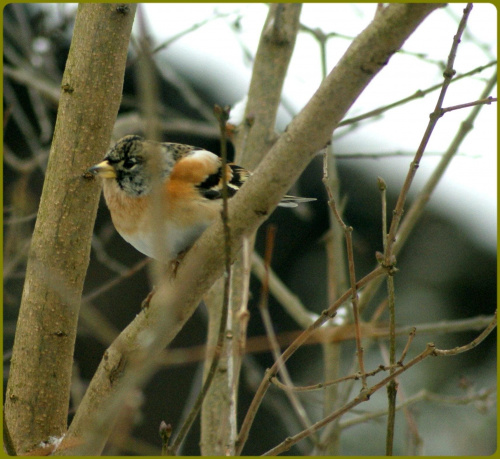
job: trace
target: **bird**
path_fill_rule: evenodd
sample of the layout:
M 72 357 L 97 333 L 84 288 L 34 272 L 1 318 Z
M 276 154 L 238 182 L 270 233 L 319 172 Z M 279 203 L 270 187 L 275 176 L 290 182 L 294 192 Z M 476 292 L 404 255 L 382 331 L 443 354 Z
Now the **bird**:
M 223 197 L 222 159 L 217 155 L 202 148 L 184 144 L 152 141 L 137 135 L 127 135 L 115 143 L 108 151 L 101 162 L 89 168 L 88 172 L 103 178 L 103 194 L 115 228 L 121 236 L 141 253 L 165 263 L 171 262 L 189 249 L 201 235 L 221 214 Z M 248 170 L 233 163 L 227 163 L 225 169 L 228 197 L 232 198 L 251 174 Z M 285 207 L 295 207 L 300 203 L 314 201 L 315 199 L 285 195 L 279 205 Z

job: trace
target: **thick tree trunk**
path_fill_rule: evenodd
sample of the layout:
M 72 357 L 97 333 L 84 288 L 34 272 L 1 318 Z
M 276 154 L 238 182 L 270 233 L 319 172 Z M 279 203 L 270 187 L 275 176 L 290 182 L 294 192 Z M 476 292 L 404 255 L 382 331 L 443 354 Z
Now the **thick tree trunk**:
M 360 94 L 428 14 L 442 5 L 434 4 L 390 4 L 376 18 L 354 41 L 338 64 L 322 83 L 309 102 L 295 118 L 285 133 L 281 135 L 245 185 L 229 202 L 229 219 L 231 226 L 231 255 L 234 260 L 244 237 L 249 237 L 267 217 L 318 150 L 324 147 L 336 126 Z M 147 310 L 142 311 L 122 332 L 108 349 L 79 407 L 65 440 L 66 444 L 81 441 L 82 445 L 72 450 L 58 451 L 59 454 L 99 455 L 114 424 L 132 394 L 152 376 L 158 364 L 155 358 L 174 338 L 195 310 L 202 297 L 223 273 L 224 241 L 222 223 L 217 222 L 205 231 L 180 264 L 175 279 L 165 278 L 160 282 Z M 235 454 L 239 454 L 247 439 L 254 413 L 250 411 L 237 440 Z
M 92 233 L 100 191 L 97 182 L 83 177 L 84 170 L 101 158 L 108 146 L 121 99 L 125 65 L 130 34 L 135 12 L 135 5 L 103 4 L 79 4 L 71 47 L 62 82 L 59 108 L 39 210 L 30 250 L 25 283 L 17 326 L 5 403 L 5 420 L 17 454 L 22 454 L 52 436 L 61 436 L 66 430 L 73 355 L 81 294 L 89 259 Z

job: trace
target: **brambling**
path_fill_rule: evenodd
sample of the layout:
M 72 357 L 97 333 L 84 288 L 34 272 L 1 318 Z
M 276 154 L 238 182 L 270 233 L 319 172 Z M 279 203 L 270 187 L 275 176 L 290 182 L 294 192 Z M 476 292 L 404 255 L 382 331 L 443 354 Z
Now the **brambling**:
M 164 262 L 171 261 L 191 247 L 207 227 L 219 217 L 222 207 L 222 169 L 221 158 L 211 152 L 201 148 L 182 144 L 150 141 L 136 135 L 127 135 L 118 141 L 106 154 L 103 161 L 91 167 L 88 171 L 103 177 L 103 192 L 114 225 L 119 234 L 139 251 L 148 256 Z M 251 173 L 236 164 L 228 163 L 225 171 L 229 198 L 236 193 Z M 298 203 L 316 200 L 285 195 L 279 205 L 285 207 L 295 207 Z

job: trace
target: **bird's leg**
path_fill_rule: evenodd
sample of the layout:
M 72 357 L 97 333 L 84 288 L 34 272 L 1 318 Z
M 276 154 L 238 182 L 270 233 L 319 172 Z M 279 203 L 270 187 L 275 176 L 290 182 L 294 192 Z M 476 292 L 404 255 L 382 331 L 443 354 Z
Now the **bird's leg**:
M 141 310 L 143 310 L 149 307 L 150 302 L 153 296 L 156 292 L 156 286 L 153 286 L 152 290 L 150 291 L 146 297 L 141 303 Z
M 178 253 L 176 257 L 170 262 L 170 268 L 172 280 L 176 277 L 177 271 L 183 259 L 184 258 L 191 247 L 189 247 Z
M 170 271 L 171 280 L 175 279 L 177 272 L 179 266 L 182 260 L 190 249 L 190 246 L 188 248 L 179 253 L 175 258 L 171 260 L 169 265 L 167 265 L 167 275 Z M 156 292 L 156 286 L 153 286 L 153 288 L 148 294 L 145 299 L 141 303 L 141 309 L 145 309 L 149 307 L 150 302 L 153 296 Z

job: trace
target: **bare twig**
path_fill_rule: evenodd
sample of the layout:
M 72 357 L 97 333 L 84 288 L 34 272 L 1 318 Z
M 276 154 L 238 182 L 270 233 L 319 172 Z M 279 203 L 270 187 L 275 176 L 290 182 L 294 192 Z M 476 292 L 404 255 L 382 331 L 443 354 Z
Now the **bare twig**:
M 394 281 L 392 272 L 389 272 L 387 278 L 388 305 L 390 321 L 389 326 L 389 343 L 390 353 L 389 362 L 391 375 L 395 370 L 394 366 L 395 364 L 396 338 L 395 329 L 396 325 L 395 312 L 395 300 Z M 391 456 L 393 449 L 394 430 L 395 420 L 395 412 L 397 389 L 397 383 L 395 379 L 390 381 L 387 387 L 388 403 L 387 431 L 386 438 L 386 455 Z M 382 237 L 384 252 L 387 250 L 387 212 L 386 191 L 387 187 L 385 182 L 382 178 L 378 177 L 378 186 L 381 193 L 382 215 Z
M 16 123 L 21 133 L 23 139 L 28 145 L 28 150 L 33 166 L 37 166 L 44 175 L 47 165 L 46 160 L 46 156 L 43 154 L 44 150 L 41 145 L 39 138 L 35 129 L 30 120 L 29 116 L 24 109 L 23 104 L 18 100 L 18 96 L 9 81 L 4 81 L 3 92 L 4 99 L 6 103 L 12 106 L 12 118 Z M 22 163 L 27 164 L 27 160 L 22 160 Z
M 428 94 L 438 89 L 442 88 L 442 83 L 440 83 L 423 90 L 417 90 L 414 94 L 387 105 L 378 108 L 357 116 L 343 120 L 339 123 L 339 127 L 357 123 L 363 120 L 378 116 L 391 109 L 405 104 L 413 100 L 424 97 Z M 497 61 L 495 60 L 483 66 L 478 67 L 466 73 L 455 76 L 451 82 L 452 83 L 480 72 L 488 68 L 496 65 Z
M 338 209 L 328 182 L 328 172 L 327 157 L 325 153 L 324 157 L 323 178 L 323 182 L 329 197 L 328 203 L 337 221 L 344 232 L 346 240 L 349 274 L 352 295 L 351 297 L 356 335 L 356 346 L 359 366 L 361 373 L 362 385 L 363 391 L 367 386 L 365 372 L 364 368 L 363 349 L 361 342 L 360 322 L 358 302 L 359 301 L 356 286 L 352 241 L 352 227 L 347 227 L 343 221 Z
M 464 108 L 466 108 L 478 105 L 489 105 L 493 102 L 497 102 L 497 98 L 495 98 L 491 96 L 489 96 L 489 97 L 472 102 L 457 105 L 448 107 L 442 109 L 442 114 L 456 110 Z
M 429 401 L 440 404 L 449 405 L 467 405 L 474 402 L 487 400 L 496 393 L 497 389 L 496 387 L 492 387 L 464 396 L 444 396 L 439 394 L 435 394 L 425 389 L 420 390 L 419 392 L 399 403 L 396 407 L 396 411 L 405 408 L 421 401 Z M 341 429 L 345 429 L 387 415 L 387 409 L 377 411 L 364 414 L 351 419 L 346 420 L 339 423 Z
M 128 271 L 128 267 L 117 260 L 111 257 L 107 252 L 100 238 L 94 234 L 92 238 L 91 245 L 95 256 L 97 260 L 111 271 L 115 272 L 116 274 L 121 275 Z
M 478 316 L 473 318 L 450 321 L 444 321 L 418 324 L 418 336 L 431 335 L 438 335 L 484 329 L 491 321 L 493 316 Z M 158 358 L 160 364 L 165 366 L 186 365 L 202 360 L 206 354 L 205 344 L 183 348 L 170 349 Z M 319 342 L 327 342 L 340 343 L 347 340 L 355 340 L 355 333 L 352 325 L 344 325 L 331 331 L 323 327 L 315 332 L 304 345 L 313 345 Z M 269 346 L 263 336 L 247 338 L 245 352 L 248 354 L 252 353 L 269 352 Z M 389 330 L 386 326 L 363 327 L 363 334 L 366 338 L 385 339 L 389 337 Z M 280 346 L 284 347 L 290 345 L 303 331 L 281 332 L 276 337 Z M 396 328 L 396 336 L 407 336 L 415 330 L 416 326 L 403 326 Z M 404 354 L 399 360 L 403 360 Z
M 224 18 L 230 15 L 232 13 L 221 13 L 219 12 L 199 22 L 192 25 L 186 29 L 176 34 L 155 47 L 152 52 L 157 53 L 165 49 L 169 46 L 176 41 L 192 32 L 197 30 L 205 25 L 211 21 Z
M 437 349 L 433 343 L 428 343 L 424 350 L 406 364 L 403 364 L 391 374 L 377 383 L 363 391 L 356 397 L 342 407 L 316 423 L 309 429 L 301 432 L 287 439 L 275 447 L 265 453 L 264 455 L 276 455 L 287 450 L 296 443 L 349 411 L 359 404 L 369 400 L 370 396 L 377 391 L 388 384 L 388 383 L 413 366 L 430 356 L 448 356 L 469 350 L 476 346 L 490 334 L 496 326 L 497 320 L 496 312 L 494 318 L 485 330 L 475 339 L 466 345 L 449 350 L 443 350 Z
M 178 434 L 172 443 L 167 449 L 169 455 L 175 455 L 192 425 L 198 413 L 201 408 L 205 397 L 210 387 L 219 363 L 224 343 L 225 333 L 228 317 L 231 277 L 231 248 L 230 241 L 231 237 L 230 230 L 228 212 L 228 190 L 226 169 L 227 163 L 226 130 L 226 123 L 229 116 L 229 107 L 223 108 L 216 105 L 214 111 L 216 117 L 219 123 L 221 136 L 221 149 L 222 191 L 223 203 L 221 216 L 224 230 L 224 259 L 225 263 L 224 282 L 223 302 L 221 310 L 219 331 L 213 358 L 201 390 L 194 404 L 192 409 L 184 422 Z
M 54 104 L 58 104 L 59 101 L 60 91 L 56 84 L 49 81 L 41 75 L 37 74 L 30 68 L 23 67 L 21 68 L 14 68 L 4 63 L 3 71 L 4 69 L 4 75 L 19 83 L 23 84 L 36 90 Z
M 410 330 L 409 336 L 407 342 L 397 363 L 399 366 L 403 363 L 410 346 L 416 334 L 416 327 L 412 327 L 411 332 Z
M 454 37 L 446 68 L 443 74 L 444 78 L 442 86 L 434 112 L 430 115 L 430 119 L 426 130 L 413 160 L 397 201 L 387 238 L 387 247 L 384 256 L 384 261 L 386 265 L 391 264 L 391 258 L 393 254 L 393 247 L 396 240 L 396 235 L 403 212 L 405 202 L 409 190 L 428 142 L 439 119 L 442 115 L 441 111 L 444 98 L 450 83 L 455 73 L 453 66 L 461 36 L 465 28 L 469 14 L 472 8 L 472 4 L 468 4 L 464 10 L 464 14 L 460 23 L 457 33 Z
M 391 152 L 369 153 L 340 153 L 335 155 L 336 159 L 345 159 L 349 160 L 356 159 L 365 159 L 376 160 L 384 158 L 401 157 L 407 157 L 405 156 L 413 157 L 415 153 L 412 151 L 393 151 Z M 444 156 L 444 152 L 426 152 L 425 155 L 426 157 L 433 156 Z M 482 155 L 475 155 L 463 154 L 457 153 L 457 156 L 466 156 L 469 158 L 478 158 Z
M 336 310 L 353 294 L 350 288 L 333 303 L 327 310 L 323 311 L 320 317 L 295 339 L 281 356 L 283 364 L 308 338 L 311 334 L 327 320 L 334 317 Z M 266 371 L 266 375 L 258 389 L 250 406 L 240 432 L 239 441 L 239 452 L 242 447 L 241 438 L 247 435 L 247 431 L 250 427 L 251 423 L 264 396 L 270 383 L 270 378 L 276 374 L 279 369 L 279 365 L 277 361 L 272 367 Z M 358 291 L 362 287 L 385 272 L 384 268 L 378 267 L 355 284 Z
M 170 117 L 167 120 L 162 118 L 152 121 L 157 124 L 157 129 L 162 133 L 166 133 L 168 136 L 194 134 L 215 140 L 219 138 L 219 131 L 217 125 L 210 121 L 201 121 L 185 118 Z M 147 122 L 138 112 L 127 112 L 119 115 L 115 124 L 113 134 L 114 139 L 118 139 L 132 132 L 142 133 L 146 132 Z
M 267 270 L 269 292 L 276 298 L 290 316 L 294 319 L 296 323 L 304 329 L 313 323 L 318 317 L 317 313 L 309 312 L 307 309 L 296 295 L 288 289 L 288 288 L 279 278 L 270 266 Z M 252 268 L 253 272 L 262 283 L 264 281 L 266 274 L 266 270 L 264 262 L 260 256 L 255 251 L 252 255 Z
M 435 188 L 439 182 L 451 161 L 457 152 L 460 145 L 472 128 L 475 120 L 483 105 L 477 105 L 471 111 L 461 124 L 451 144 L 427 182 L 415 199 L 405 217 L 397 234 L 397 240 L 394 245 L 394 253 L 397 254 L 400 250 L 420 217 L 424 208 Z M 497 83 L 497 73 L 495 73 L 488 81 L 480 97 L 481 100 L 487 97 Z
M 131 267 L 127 270 L 120 273 L 120 275 L 103 284 L 94 290 L 88 293 L 82 297 L 82 302 L 88 302 L 92 301 L 99 296 L 112 288 L 117 285 L 124 280 L 130 277 L 135 274 L 139 271 L 152 260 L 149 258 L 144 258 Z
M 13 216 L 9 218 L 3 220 L 3 224 L 6 225 L 15 225 L 21 223 L 29 222 L 30 221 L 35 220 L 36 216 L 37 216 L 37 212 L 35 212 L 28 215 L 20 216 Z
M 459 346 L 452 349 L 446 350 L 435 349 L 434 353 L 435 355 L 440 356 L 452 356 L 468 351 L 472 349 L 478 345 L 493 331 L 497 324 L 497 311 L 495 311 L 494 317 L 486 329 L 475 339 L 469 343 L 463 346 Z
M 347 403 L 342 407 L 316 423 L 309 429 L 301 432 L 287 439 L 262 455 L 268 456 L 276 455 L 287 450 L 296 443 L 331 422 L 335 419 L 350 411 L 356 406 L 368 400 L 370 396 L 397 376 L 429 356 L 433 354 L 435 347 L 433 344 L 428 344 L 425 350 L 420 353 L 404 366 L 385 378 L 380 382 L 359 393 L 354 399 Z
M 266 275 L 262 284 L 261 298 L 259 304 L 259 308 L 266 333 L 274 359 L 279 365 L 279 371 L 285 383 L 285 387 L 293 388 L 293 384 L 287 368 L 281 360 L 281 353 L 279 345 L 276 338 L 268 308 L 268 276 Z M 303 428 L 307 428 L 312 424 L 302 404 L 295 394 L 291 391 L 284 391 L 289 399 L 292 406 L 301 423 Z M 270 266 L 274 243 L 275 232 L 276 228 L 271 225 L 268 228 L 266 239 L 265 260 L 266 274 Z M 315 435 L 313 438 L 314 443 L 319 442 Z
M 483 105 L 476 105 L 462 122 L 448 149 L 442 157 L 439 163 L 428 180 L 413 202 L 405 216 L 397 233 L 397 237 L 393 249 L 394 255 L 397 255 L 404 245 L 422 215 L 424 209 L 436 187 L 444 174 L 463 141 L 471 130 L 478 115 Z M 360 302 L 361 310 L 365 307 L 378 289 L 381 281 L 376 281 L 367 287 Z M 479 99 L 486 99 L 497 83 L 497 72 L 489 79 Z
M 352 380 L 359 380 L 361 377 L 361 373 L 357 372 L 334 380 L 327 381 L 320 383 L 312 385 L 306 386 L 294 386 L 290 387 L 289 385 L 281 383 L 276 376 L 271 378 L 271 382 L 278 387 L 286 391 L 301 392 L 307 392 L 311 391 L 322 390 L 330 386 L 338 384 L 345 381 Z M 377 374 L 382 371 L 387 371 L 390 367 L 381 365 L 375 369 L 364 374 L 368 377 L 373 376 Z
M 238 342 L 238 353 L 240 356 L 244 355 L 246 347 L 247 329 L 250 314 L 248 311 L 249 289 L 251 262 L 252 255 L 251 250 L 251 244 L 249 238 L 245 237 L 243 241 L 242 255 L 244 276 L 243 279 L 242 293 L 242 298 L 238 315 L 240 322 Z

